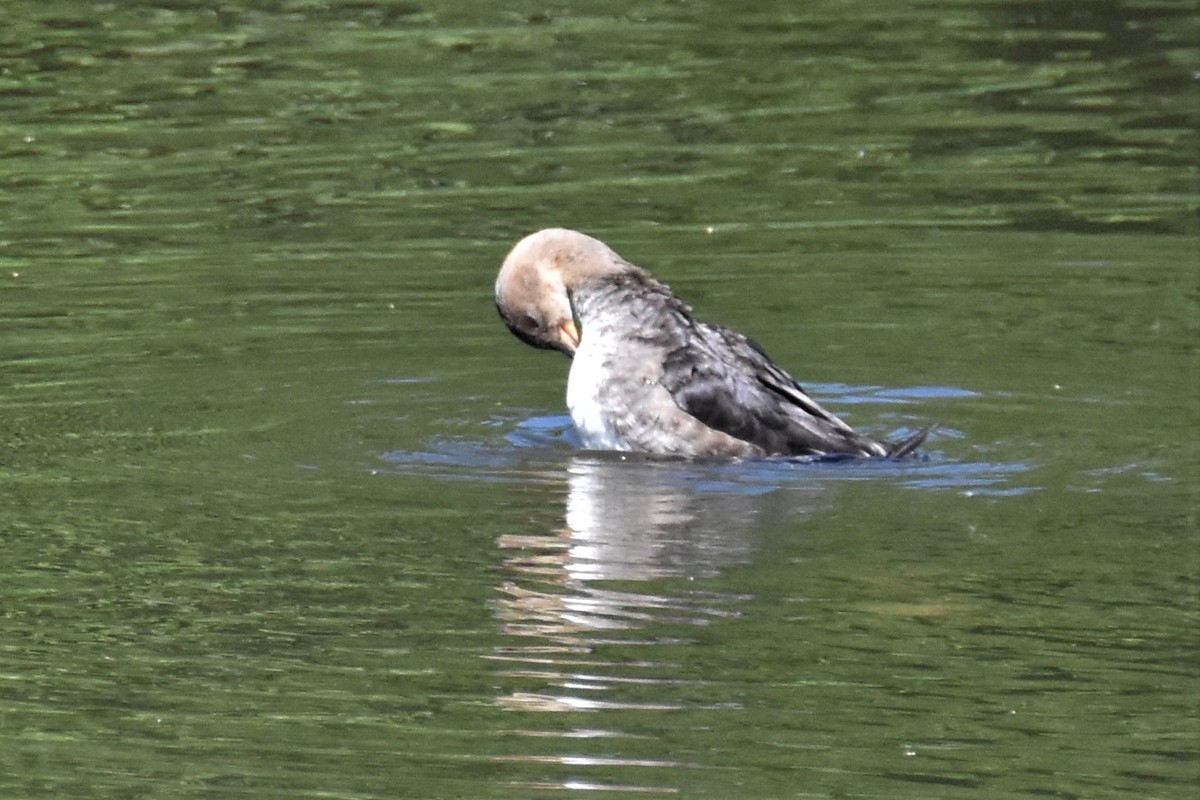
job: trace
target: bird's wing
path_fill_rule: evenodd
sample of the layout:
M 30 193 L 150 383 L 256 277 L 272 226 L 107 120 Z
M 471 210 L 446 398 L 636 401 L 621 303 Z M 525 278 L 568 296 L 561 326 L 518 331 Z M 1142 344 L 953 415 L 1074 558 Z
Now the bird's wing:
M 708 426 L 754 444 L 773 454 L 794 454 L 853 453 L 867 455 L 884 455 L 887 451 L 882 445 L 856 433 L 845 423 L 813 400 L 794 379 L 772 361 L 759 346 L 747 337 L 723 326 L 692 322 L 691 333 L 666 356 L 661 381 L 679 407 Z

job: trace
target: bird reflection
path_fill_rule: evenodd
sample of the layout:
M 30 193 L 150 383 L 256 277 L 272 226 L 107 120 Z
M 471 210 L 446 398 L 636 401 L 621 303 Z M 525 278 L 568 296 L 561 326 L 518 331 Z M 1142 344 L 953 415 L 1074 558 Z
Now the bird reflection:
M 822 484 L 799 483 L 789 465 L 719 464 L 653 460 L 608 453 L 578 453 L 565 463 L 566 493 L 562 527 L 509 534 L 499 539 L 506 575 L 495 610 L 509 641 L 485 657 L 497 663 L 497 678 L 505 687 L 495 700 L 500 707 L 533 715 L 507 732 L 527 741 L 526 752 L 511 752 L 495 760 L 515 772 L 510 784 L 523 790 L 601 789 L 643 793 L 675 793 L 672 778 L 681 767 L 699 766 L 676 761 L 665 747 L 662 759 L 647 758 L 647 737 L 628 726 L 628 715 L 676 714 L 689 710 L 737 710 L 727 693 L 687 667 L 692 630 L 722 620 L 736 624 L 750 596 L 712 588 L 721 571 L 751 561 L 758 532 L 779 520 L 794 521 L 813 509 L 821 498 Z M 615 767 L 637 767 L 638 783 L 618 785 L 607 781 Z M 584 743 L 596 737 L 609 741 L 592 754 Z M 585 713 L 591 724 L 575 723 Z
M 699 577 L 716 575 L 721 568 L 748 561 L 752 551 L 748 530 L 770 510 L 779 511 L 781 504 L 766 496 L 776 493 L 777 485 L 750 480 L 738 471 L 739 465 L 699 464 L 649 460 L 629 462 L 631 457 L 601 453 L 576 455 L 566 466 L 568 487 L 564 529 L 551 537 L 541 534 L 505 536 L 500 541 L 501 548 L 530 548 L 539 552 L 513 555 L 506 564 L 516 572 L 558 576 L 561 581 L 618 580 L 642 581 L 670 577 Z M 810 509 L 817 491 L 804 492 L 790 488 L 792 512 Z
M 581 711 L 614 708 L 664 708 L 672 704 L 620 698 L 620 687 L 681 682 L 647 649 L 644 660 L 616 662 L 595 658 L 597 648 L 606 643 L 647 646 L 687 644 L 686 628 L 740 615 L 745 595 L 703 589 L 691 580 L 716 577 L 722 569 L 748 562 L 754 551 L 754 531 L 776 519 L 794 517 L 814 509 L 821 490 L 765 481 L 749 465 L 711 464 L 634 459 L 616 454 L 588 453 L 573 456 L 566 466 L 567 492 L 563 527 L 546 532 L 515 533 L 501 537 L 498 544 L 507 554 L 504 564 L 509 577 L 502 585 L 497 611 L 505 632 L 521 640 L 492 654 L 493 659 L 509 663 L 506 676 L 552 684 L 557 690 L 550 693 L 515 692 L 499 698 L 505 707 L 545 711 Z M 647 583 L 647 592 L 627 586 L 630 581 Z

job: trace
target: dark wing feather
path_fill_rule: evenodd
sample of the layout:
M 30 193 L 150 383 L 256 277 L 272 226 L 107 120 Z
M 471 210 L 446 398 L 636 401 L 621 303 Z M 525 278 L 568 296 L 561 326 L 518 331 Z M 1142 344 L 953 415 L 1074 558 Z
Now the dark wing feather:
M 799 384 L 771 360 L 760 347 L 747 337 L 723 326 L 688 321 L 692 329 L 680 340 L 684 343 L 670 351 L 665 359 L 662 382 L 680 408 L 711 427 L 758 446 L 768 453 L 793 455 L 839 453 L 886 455 L 885 446 L 857 433 L 807 395 Z

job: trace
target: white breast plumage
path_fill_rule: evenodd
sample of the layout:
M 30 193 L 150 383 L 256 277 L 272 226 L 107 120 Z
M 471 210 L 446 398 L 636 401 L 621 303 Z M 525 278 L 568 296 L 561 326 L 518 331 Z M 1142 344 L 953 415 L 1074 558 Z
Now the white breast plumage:
M 595 344 L 595 336 L 590 342 L 585 331 L 581 345 L 573 357 L 567 384 L 566 402 L 574 425 L 585 447 L 589 449 L 628 451 L 630 445 L 616 436 L 604 413 L 600 399 L 603 383 L 609 372 L 606 362 L 610 356 Z

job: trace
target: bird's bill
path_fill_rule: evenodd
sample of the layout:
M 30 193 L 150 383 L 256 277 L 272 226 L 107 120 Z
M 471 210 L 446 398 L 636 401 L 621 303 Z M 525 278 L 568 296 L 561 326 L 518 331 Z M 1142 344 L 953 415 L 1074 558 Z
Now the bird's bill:
M 574 353 L 578 347 L 580 342 L 580 333 L 578 328 L 572 320 L 568 320 L 559 324 L 558 329 L 559 339 L 569 353 Z

